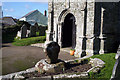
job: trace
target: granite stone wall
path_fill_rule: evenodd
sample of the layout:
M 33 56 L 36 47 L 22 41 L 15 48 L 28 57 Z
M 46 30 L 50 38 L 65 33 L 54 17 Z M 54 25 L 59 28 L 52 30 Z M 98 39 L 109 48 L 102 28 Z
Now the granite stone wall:
M 73 15 L 75 18 L 75 26 L 73 27 L 76 27 L 76 44 L 75 51 L 76 49 L 75 56 L 80 58 L 83 53 L 87 55 L 100 54 L 106 53 L 115 52 L 117 51 L 117 47 L 119 43 L 120 27 L 119 29 L 120 20 L 120 16 L 119 3 L 117 2 L 95 2 L 94 0 L 87 2 L 85 1 L 87 0 L 82 0 L 80 1 L 76 0 L 69 2 L 69 0 L 64 0 L 60 1 L 54 0 L 49 0 L 48 7 L 48 30 L 46 31 L 47 35 L 46 41 L 56 41 L 62 48 L 62 28 L 64 24 L 64 21 L 66 17 L 69 13 Z

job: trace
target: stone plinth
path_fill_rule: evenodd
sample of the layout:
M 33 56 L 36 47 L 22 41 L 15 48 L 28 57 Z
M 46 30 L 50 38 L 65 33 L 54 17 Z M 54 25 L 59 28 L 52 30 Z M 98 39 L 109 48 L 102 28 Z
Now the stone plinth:
M 48 59 L 43 59 L 39 61 L 35 66 L 38 72 L 43 73 L 45 72 L 50 73 L 54 73 L 63 71 L 65 68 L 65 62 L 61 60 L 58 60 L 58 63 L 54 64 L 50 64 L 45 61 Z

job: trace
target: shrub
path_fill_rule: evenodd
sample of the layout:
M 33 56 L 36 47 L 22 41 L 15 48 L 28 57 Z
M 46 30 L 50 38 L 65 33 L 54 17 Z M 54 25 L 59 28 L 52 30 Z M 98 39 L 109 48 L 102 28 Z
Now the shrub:
M 30 25 L 28 22 L 22 21 L 17 21 L 17 23 L 18 24 L 14 25 L 9 26 L 11 25 L 8 26 L 4 26 L 2 29 L 2 43 L 4 43 L 13 42 L 15 37 L 16 37 L 17 33 L 21 28 L 23 24 L 27 25 L 28 26 L 28 30 Z

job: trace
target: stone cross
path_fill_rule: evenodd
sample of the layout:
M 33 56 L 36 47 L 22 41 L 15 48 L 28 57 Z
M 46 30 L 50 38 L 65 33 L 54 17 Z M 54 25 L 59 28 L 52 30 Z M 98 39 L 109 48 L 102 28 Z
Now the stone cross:
M 58 56 L 60 51 L 60 47 L 57 42 L 49 42 L 45 44 L 44 52 L 45 52 L 47 60 L 46 62 L 50 64 L 54 64 L 58 62 Z
M 21 28 L 21 38 L 26 38 L 27 30 L 27 26 L 24 24 Z

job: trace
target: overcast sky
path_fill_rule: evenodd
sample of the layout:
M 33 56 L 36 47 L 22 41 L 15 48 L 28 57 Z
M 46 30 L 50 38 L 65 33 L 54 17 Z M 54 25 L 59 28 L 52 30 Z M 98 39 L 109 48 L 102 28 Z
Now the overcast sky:
M 40 0 L 37 1 L 39 2 L 30 2 L 31 1 L 34 1 L 32 0 L 28 0 L 30 1 L 29 2 L 12 2 L 11 0 L 11 3 L 10 0 L 9 0 L 9 2 L 3 2 L 2 1 L 2 6 L 3 16 L 11 16 L 18 19 L 25 15 L 26 14 L 32 11 L 37 9 L 38 10 L 42 13 L 44 14 L 44 11 L 47 10 L 48 12 L 48 2 L 46 1 L 47 2 L 43 2 L 41 1 L 40 3 Z M 27 0 L 23 0 L 25 1 Z

